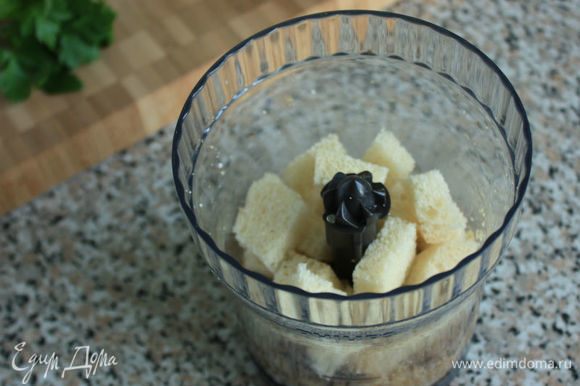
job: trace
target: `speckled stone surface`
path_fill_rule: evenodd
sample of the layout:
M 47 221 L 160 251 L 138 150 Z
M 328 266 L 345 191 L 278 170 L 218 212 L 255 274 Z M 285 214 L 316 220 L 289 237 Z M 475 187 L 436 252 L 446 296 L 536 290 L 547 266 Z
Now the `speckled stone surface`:
M 58 354 L 61 369 L 70 363 L 76 345 L 84 345 L 117 357 L 118 365 L 99 369 L 85 381 L 82 371 L 71 371 L 60 379 L 60 371 L 44 374 L 45 365 L 36 367 L 28 384 L 195 385 L 239 385 L 264 384 L 232 327 L 234 320 L 226 301 L 227 292 L 210 274 L 196 251 L 174 193 L 169 160 L 172 130 L 168 129 L 65 183 L 0 219 L 0 384 L 21 384 L 24 373 L 10 368 L 17 342 L 27 342 L 22 354 Z M 518 230 L 507 254 L 487 282 L 476 332 L 466 358 L 476 360 L 518 359 L 572 360 L 573 369 L 462 369 L 451 383 L 455 385 L 487 384 L 492 385 L 579 384 L 580 334 L 578 306 L 580 299 L 580 180 L 580 75 L 580 2 L 552 1 L 503 2 L 421 1 L 400 2 L 393 10 L 427 19 L 462 35 L 488 53 L 512 81 L 523 100 L 533 128 L 535 145 L 534 172 Z

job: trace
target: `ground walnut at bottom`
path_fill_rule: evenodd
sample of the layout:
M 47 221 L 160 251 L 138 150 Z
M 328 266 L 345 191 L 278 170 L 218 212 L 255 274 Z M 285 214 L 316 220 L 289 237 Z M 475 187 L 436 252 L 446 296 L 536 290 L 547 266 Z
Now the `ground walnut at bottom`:
M 477 319 L 482 291 L 481 285 L 465 295 L 423 317 L 384 326 L 341 329 L 326 327 L 293 321 L 280 323 L 280 319 L 275 321 L 261 310 L 256 310 L 246 304 L 239 306 L 240 327 L 248 348 L 258 365 L 277 383 L 288 386 L 345 385 L 382 385 L 412 386 L 431 385 L 445 377 L 452 369 L 452 361 L 460 358 L 471 338 Z

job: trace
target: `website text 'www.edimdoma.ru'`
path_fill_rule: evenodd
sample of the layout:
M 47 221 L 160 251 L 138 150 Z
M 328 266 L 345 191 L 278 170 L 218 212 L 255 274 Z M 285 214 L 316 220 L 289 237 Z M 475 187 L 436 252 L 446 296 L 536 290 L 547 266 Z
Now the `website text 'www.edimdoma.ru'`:
M 457 360 L 451 362 L 454 369 L 570 369 L 575 366 L 572 360 L 548 360 L 528 359 L 524 357 L 517 359 L 512 359 L 500 358 L 493 360 Z

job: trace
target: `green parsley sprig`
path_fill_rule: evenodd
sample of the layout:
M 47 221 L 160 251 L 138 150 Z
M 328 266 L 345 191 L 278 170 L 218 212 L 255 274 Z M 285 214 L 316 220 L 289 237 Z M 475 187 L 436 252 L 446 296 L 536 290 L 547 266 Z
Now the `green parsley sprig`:
M 13 102 L 25 100 L 30 95 L 32 88 L 38 88 L 49 94 L 75 91 L 82 88 L 82 81 L 72 72 L 75 68 L 98 58 L 100 49 L 110 44 L 113 38 L 113 23 L 116 13 L 102 0 L 0 0 L 0 92 L 9 100 Z

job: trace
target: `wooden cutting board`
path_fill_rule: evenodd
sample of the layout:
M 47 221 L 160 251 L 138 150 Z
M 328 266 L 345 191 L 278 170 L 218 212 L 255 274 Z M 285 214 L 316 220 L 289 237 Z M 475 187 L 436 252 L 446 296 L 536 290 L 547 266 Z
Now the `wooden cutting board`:
M 86 86 L 81 92 L 50 97 L 36 91 L 29 100 L 20 104 L 9 104 L 0 98 L 0 215 L 26 202 L 80 171 L 131 145 L 174 121 L 185 99 L 193 86 L 213 59 L 242 39 L 268 26 L 297 15 L 336 9 L 383 9 L 395 1 L 390 0 L 186 0 L 108 0 L 118 15 L 115 24 L 115 43 L 103 52 L 100 60 L 79 69 L 78 73 Z

